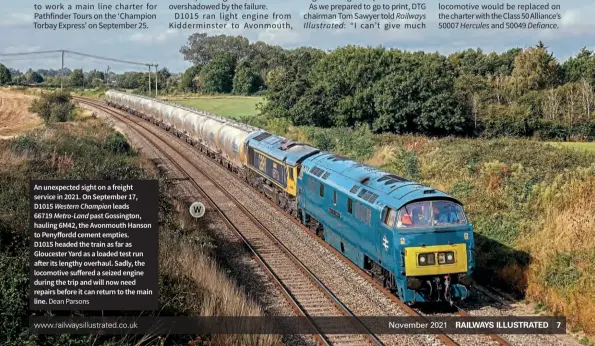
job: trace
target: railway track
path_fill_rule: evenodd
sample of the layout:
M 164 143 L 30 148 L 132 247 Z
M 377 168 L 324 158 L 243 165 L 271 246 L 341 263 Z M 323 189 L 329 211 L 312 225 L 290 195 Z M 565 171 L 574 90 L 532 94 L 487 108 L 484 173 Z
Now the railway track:
M 130 127 L 161 152 L 180 173 L 184 174 L 195 188 L 204 196 L 225 222 L 244 242 L 253 255 L 281 290 L 298 314 L 309 319 L 312 327 L 319 333 L 317 339 L 322 345 L 384 345 L 373 333 L 363 334 L 327 334 L 323 332 L 324 326 L 317 325 L 311 318 L 316 317 L 345 316 L 352 317 L 355 322 L 360 324 L 352 328 L 369 330 L 357 318 L 326 286 L 261 223 L 250 213 L 226 190 L 221 188 L 219 183 L 189 161 L 182 163 L 183 153 L 163 140 L 151 137 L 143 126 L 137 122 L 129 119 L 118 112 L 98 102 L 76 97 L 77 101 L 88 104 L 105 112 L 130 125 L 135 123 Z M 188 165 L 192 166 L 202 174 L 201 184 L 197 183 L 196 175 L 188 173 Z M 165 148 L 172 149 L 173 153 Z
M 227 224 L 239 234 L 258 260 L 292 304 L 297 313 L 304 316 L 354 316 L 344 304 L 292 253 L 281 243 L 277 237 L 248 210 L 233 195 L 193 162 L 188 163 L 198 170 L 209 182 L 206 189 L 198 185 L 193 179 L 170 154 L 164 152 L 165 156 L 180 170 L 189 177 L 193 184 L 209 201 L 216 208 Z M 286 218 L 308 233 L 321 245 L 333 253 L 352 269 L 357 272 L 409 316 L 421 317 L 428 316 L 405 304 L 366 273 L 354 264 L 344 258 L 342 254 L 315 235 L 313 232 L 293 218 Z M 99 101 L 76 97 L 77 101 L 88 104 L 112 115 L 123 122 L 129 124 L 133 123 L 134 130 L 144 137 L 140 132 L 151 132 L 146 126 L 152 124 L 131 120 L 125 112 L 112 109 Z M 323 344 L 372 344 L 383 344 L 377 337 L 369 333 L 364 339 L 356 340 L 346 335 L 340 336 L 340 341 L 331 339 L 337 335 L 320 336 L 319 341 Z M 261 256 L 258 251 L 270 254 L 269 248 L 279 252 L 286 254 L 284 262 L 277 262 L 282 273 L 292 273 L 296 270 L 305 273 L 299 281 L 295 281 L 292 274 L 287 275 L 277 274 L 268 264 L 275 259 Z M 469 335 L 458 335 L 454 337 L 444 334 L 437 334 L 436 337 L 445 345 L 468 344 L 465 340 Z M 334 314 L 330 314 L 322 306 L 316 305 L 321 303 L 321 294 L 326 296 L 335 306 Z M 317 286 L 319 293 L 312 297 L 309 290 L 304 291 L 304 277 L 308 277 L 311 285 Z M 508 341 L 496 334 L 491 334 L 486 336 L 501 345 L 511 345 Z M 234 211 L 239 211 L 251 221 L 234 220 L 235 215 Z M 229 204 L 230 200 L 233 207 L 228 210 L 218 209 L 216 203 Z M 217 196 L 226 195 L 227 201 L 209 197 L 209 193 Z M 271 201 L 264 198 L 272 207 L 282 212 L 284 211 Z M 185 154 L 178 149 L 170 146 L 183 160 Z M 460 309 L 453 315 L 469 316 L 464 310 Z M 207 158 L 203 157 L 209 164 L 221 167 L 216 163 Z M 263 231 L 270 241 L 263 242 Z M 248 184 L 241 182 L 244 186 L 253 190 Z M 301 287 L 295 292 L 291 287 Z M 151 140 L 157 148 L 162 147 Z M 478 341 L 477 344 L 485 344 L 485 341 Z M 300 301 L 300 297 L 305 297 L 306 301 Z M 277 244 L 271 248 L 270 242 Z M 242 230 L 237 229 L 238 224 Z M 360 339 L 365 336 L 359 335 Z M 159 140 L 165 143 L 164 139 Z

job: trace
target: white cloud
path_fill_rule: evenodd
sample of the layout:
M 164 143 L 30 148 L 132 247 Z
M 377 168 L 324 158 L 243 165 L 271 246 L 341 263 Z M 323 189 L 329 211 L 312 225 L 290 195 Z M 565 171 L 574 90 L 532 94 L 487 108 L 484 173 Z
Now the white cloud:
M 155 38 L 156 42 L 164 42 L 173 37 L 177 36 L 179 32 L 178 30 L 174 29 L 169 29 L 160 34 Z
M 170 39 L 176 37 L 179 33 L 179 31 L 175 29 L 167 29 L 167 30 L 156 33 L 155 32 L 151 33 L 136 33 L 127 37 L 126 40 L 143 44 L 163 43 L 166 42 Z
M 258 40 L 266 42 L 273 45 L 291 45 L 295 44 L 299 42 L 303 42 L 304 37 L 304 33 L 300 34 L 297 30 L 302 30 L 300 26 L 299 28 L 294 27 L 293 30 L 289 29 L 267 29 L 263 30 L 258 33 Z M 276 25 L 281 25 L 285 21 L 279 20 L 273 23 Z M 301 25 L 301 21 L 299 24 Z
M 5 15 L 0 17 L 0 27 L 8 27 L 21 25 L 26 24 L 32 24 L 33 20 L 33 15 L 28 13 L 5 13 Z
M 28 53 L 38 51 L 42 48 L 39 46 L 35 46 L 19 45 L 17 46 L 10 46 L 5 48 L 3 52 L 8 54 L 15 53 Z
M 561 26 L 565 27 L 569 27 L 578 24 L 580 21 L 580 14 L 575 10 L 571 10 L 567 11 L 562 15 Z

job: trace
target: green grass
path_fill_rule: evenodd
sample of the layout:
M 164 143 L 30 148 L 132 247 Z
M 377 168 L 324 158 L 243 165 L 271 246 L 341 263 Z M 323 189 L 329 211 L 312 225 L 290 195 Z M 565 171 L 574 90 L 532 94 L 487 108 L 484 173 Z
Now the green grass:
M 242 117 L 258 115 L 258 111 L 256 107 L 259 102 L 264 102 L 264 98 L 255 96 L 253 97 L 218 97 L 204 96 L 206 97 L 193 98 L 171 101 L 190 107 L 216 114 L 217 115 L 234 119 L 239 119 Z
M 580 150 L 595 151 L 595 142 L 549 142 L 550 144 L 555 146 L 559 148 L 564 147 L 576 149 Z

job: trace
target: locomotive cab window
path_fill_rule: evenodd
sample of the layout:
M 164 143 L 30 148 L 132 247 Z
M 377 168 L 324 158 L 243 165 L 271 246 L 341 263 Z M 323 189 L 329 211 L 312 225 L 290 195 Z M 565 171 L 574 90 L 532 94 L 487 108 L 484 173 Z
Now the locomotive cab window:
M 427 201 L 410 203 L 398 210 L 396 220 L 397 228 L 435 227 L 463 225 L 467 223 L 467 220 L 461 205 L 451 201 L 445 200 L 437 200 L 435 201 Z
M 321 182 L 320 185 L 320 192 L 319 190 L 320 197 L 324 197 L 324 186 Z
M 348 213 L 353 214 L 353 202 L 351 198 L 348 198 L 347 202 L 347 207 Z
M 395 224 L 395 222 L 397 214 L 396 210 L 393 209 L 388 207 L 385 207 L 385 211 L 384 224 L 390 228 L 392 228 Z
M 289 179 L 292 180 L 294 179 L 293 174 L 293 168 L 291 167 L 290 166 L 288 170 L 289 172 Z

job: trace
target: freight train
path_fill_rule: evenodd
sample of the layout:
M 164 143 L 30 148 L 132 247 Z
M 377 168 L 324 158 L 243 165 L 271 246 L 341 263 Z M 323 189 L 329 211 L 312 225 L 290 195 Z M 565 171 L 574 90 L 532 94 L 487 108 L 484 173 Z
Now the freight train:
M 475 254 L 473 228 L 466 217 L 462 204 L 452 196 L 428 186 L 423 185 L 332 153 L 209 113 L 162 101 L 109 89 L 105 95 L 106 103 L 149 121 L 175 134 L 234 173 L 312 231 L 408 304 L 423 302 L 455 301 L 468 297 L 475 265 Z

